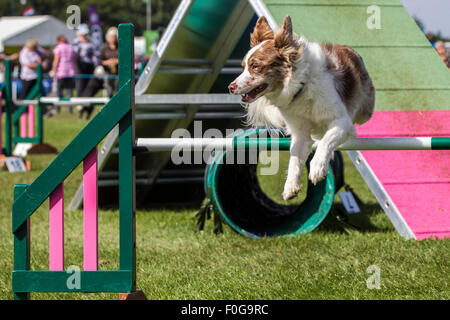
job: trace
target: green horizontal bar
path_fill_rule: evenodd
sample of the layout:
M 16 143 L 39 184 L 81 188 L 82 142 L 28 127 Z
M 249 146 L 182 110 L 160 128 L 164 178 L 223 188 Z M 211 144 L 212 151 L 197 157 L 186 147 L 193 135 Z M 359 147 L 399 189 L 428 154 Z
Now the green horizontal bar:
M 40 143 L 40 141 L 39 137 L 34 137 L 32 138 L 28 137 L 22 138 L 24 137 L 17 137 L 17 136 L 13 138 L 13 141 L 15 144 L 20 143 Z
M 450 137 L 432 137 L 431 140 L 431 149 L 434 150 L 450 150 Z
M 233 148 L 245 148 L 264 147 L 267 149 L 274 149 L 278 148 L 278 150 L 289 150 L 290 148 L 291 138 L 234 138 L 233 143 Z
M 19 270 L 12 273 L 12 289 L 14 293 L 27 292 L 132 292 L 132 272 L 119 270 L 107 271 L 80 271 L 80 288 L 69 289 L 68 284 L 68 279 L 71 284 L 75 283 L 74 278 L 74 272 L 58 271 L 23 271 Z

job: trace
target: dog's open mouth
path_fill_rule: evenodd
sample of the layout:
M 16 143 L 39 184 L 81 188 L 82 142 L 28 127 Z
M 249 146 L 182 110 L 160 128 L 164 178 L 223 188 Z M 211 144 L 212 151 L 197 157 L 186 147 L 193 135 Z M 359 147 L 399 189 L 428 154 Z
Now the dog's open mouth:
M 242 95 L 242 101 L 245 102 L 249 102 L 253 100 L 268 87 L 268 84 L 264 83 L 263 84 Z

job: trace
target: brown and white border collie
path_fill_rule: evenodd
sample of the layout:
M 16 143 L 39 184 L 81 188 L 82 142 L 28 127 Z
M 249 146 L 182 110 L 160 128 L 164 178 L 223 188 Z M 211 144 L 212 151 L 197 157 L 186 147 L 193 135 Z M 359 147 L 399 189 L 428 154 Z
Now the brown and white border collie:
M 282 197 L 286 200 L 294 198 L 301 188 L 299 181 L 302 169 L 312 149 L 313 143 L 317 141 L 317 148 L 310 165 L 309 179 L 315 184 L 326 177 L 329 161 L 335 148 L 349 138 L 356 136 L 354 123 L 361 124 L 369 120 L 373 112 L 375 99 L 375 91 L 370 77 L 359 54 L 348 46 L 333 44 L 322 44 L 307 41 L 303 36 L 298 39 L 293 33 L 291 18 L 286 16 L 282 28 L 274 32 L 270 27 L 264 17 L 259 17 L 251 37 L 251 48 L 242 61 L 243 72 L 229 86 L 230 93 L 242 96 L 242 101 L 247 109 L 247 119 L 250 125 L 258 126 L 285 127 L 291 136 L 290 158 L 287 177 Z

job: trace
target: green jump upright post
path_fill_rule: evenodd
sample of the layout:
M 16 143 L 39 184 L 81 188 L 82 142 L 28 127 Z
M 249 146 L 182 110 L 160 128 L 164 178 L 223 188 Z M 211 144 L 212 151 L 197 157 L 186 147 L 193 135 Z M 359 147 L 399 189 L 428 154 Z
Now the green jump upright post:
M 43 76 L 42 65 L 38 65 L 38 71 L 37 76 L 38 74 L 37 83 L 39 86 L 36 98 L 37 97 L 38 100 L 37 108 L 36 113 L 37 111 L 37 135 L 35 138 L 39 144 L 43 144 L 43 106 L 41 103 L 41 98 L 43 95 Z
M 5 77 L 3 86 L 2 91 L 3 95 L 1 97 L 5 99 L 4 112 L 5 116 L 4 135 L 4 153 L 6 156 L 10 156 L 12 152 L 12 118 L 11 114 L 12 98 L 11 61 L 6 59 L 5 64 Z
M 26 271 L 30 269 L 30 219 L 28 218 L 25 223 L 22 224 L 14 234 L 14 270 L 20 271 Z M 23 194 L 27 187 L 27 184 L 19 184 L 14 186 L 14 200 L 16 200 Z M 14 300 L 30 300 L 30 292 L 14 292 Z
M 37 112 L 37 136 L 33 137 L 21 137 L 19 133 L 19 123 L 21 115 L 28 110 L 28 106 L 24 105 L 18 107 L 16 111 L 13 114 L 12 120 L 13 130 L 13 136 L 12 140 L 13 144 L 24 142 L 35 143 L 43 143 L 43 131 L 42 108 L 42 104 L 40 103 L 40 99 L 43 94 L 43 89 L 42 82 L 43 78 L 42 73 L 42 66 L 40 63 L 37 67 L 37 74 L 36 83 L 26 97 L 25 100 L 31 100 L 36 98 L 38 99 Z
M 4 142 L 5 140 L 4 149 L 4 154 L 7 156 L 11 156 L 12 152 L 12 92 L 12 84 L 11 65 L 11 61 L 6 59 L 5 64 L 5 78 L 3 88 L 3 96 L 6 102 L 4 107 L 5 119 Z
M 135 162 L 133 151 L 135 142 L 134 128 L 134 28 L 131 24 L 121 24 L 119 28 L 119 70 L 120 86 L 118 91 L 105 106 L 56 157 L 44 171 L 30 185 L 16 185 L 14 191 L 14 202 L 12 206 L 12 231 L 14 235 L 14 269 L 12 273 L 12 289 L 15 299 L 30 299 L 30 292 L 111 292 L 132 294 L 136 291 L 135 200 Z M 118 125 L 119 127 L 119 143 L 120 215 L 119 219 L 120 227 L 119 233 L 120 241 L 120 270 L 85 270 L 79 271 L 80 283 L 77 287 L 68 286 L 67 281 L 71 274 L 64 270 L 30 270 L 30 217 L 52 194 L 105 137 L 105 136 Z
M 129 109 L 123 118 L 119 121 L 119 199 L 120 221 L 120 270 L 127 270 L 132 272 L 132 291 L 136 290 L 136 245 L 135 232 L 136 228 L 135 217 L 135 159 L 133 155 L 133 148 L 135 143 L 134 118 L 134 25 L 128 24 L 119 24 L 119 88 L 130 82 L 130 92 L 128 105 Z

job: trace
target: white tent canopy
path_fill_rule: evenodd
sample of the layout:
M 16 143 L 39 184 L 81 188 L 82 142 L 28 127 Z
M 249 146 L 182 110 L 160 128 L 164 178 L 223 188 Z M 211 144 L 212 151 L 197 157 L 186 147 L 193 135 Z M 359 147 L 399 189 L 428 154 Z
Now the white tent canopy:
M 58 35 L 65 35 L 70 43 L 76 36 L 76 32 L 70 29 L 61 21 L 50 15 L 43 15 L 41 16 L 22 16 L 0 17 L 0 51 L 4 51 L 4 48 L 10 46 L 23 46 L 28 38 L 36 38 L 40 46 L 48 47 L 56 45 Z

